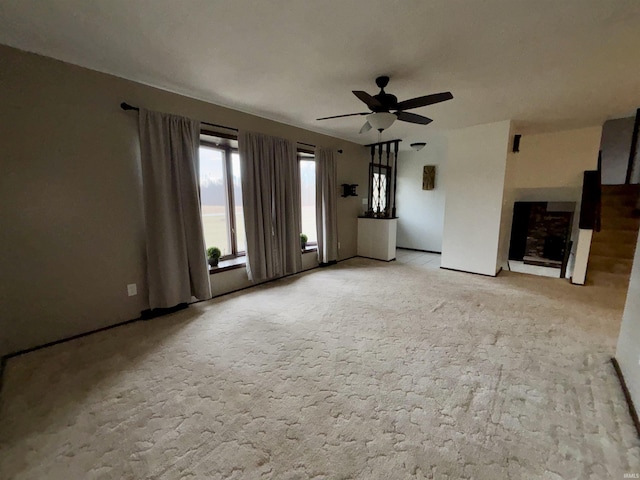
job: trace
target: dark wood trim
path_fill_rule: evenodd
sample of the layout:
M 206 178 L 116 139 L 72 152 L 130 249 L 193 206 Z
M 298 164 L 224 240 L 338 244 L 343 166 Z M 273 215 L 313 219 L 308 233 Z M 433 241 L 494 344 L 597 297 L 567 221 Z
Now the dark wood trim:
M 322 268 L 323 268 L 338 264 L 337 263 L 337 260 L 333 260 L 325 263 L 319 263 L 319 267 Z
M 0 358 L 0 394 L 2 393 L 3 381 L 4 376 L 4 372 L 8 357 L 7 356 L 3 356 L 1 357 Z
M 396 258 L 395 258 L 388 260 L 384 260 L 376 258 L 364 256 L 362 255 L 357 255 L 357 257 L 369 259 L 387 263 L 394 261 L 396 261 Z
M 246 267 L 246 255 L 235 257 L 225 260 L 221 260 L 222 265 L 215 266 L 209 268 L 209 274 L 212 275 L 221 273 L 232 270 L 244 268 Z M 303 255 L 311 253 L 317 252 L 317 248 L 314 243 L 310 247 L 308 243 L 308 247 L 304 250 L 302 252 Z M 229 262 L 228 264 L 224 265 L 225 262 Z
M 640 438 L 640 421 L 636 409 L 625 380 L 622 372 L 616 358 L 612 356 L 611 360 L 625 397 L 630 415 L 634 424 L 639 438 Z
M 500 267 L 498 271 L 493 275 L 467 271 L 445 267 L 440 266 L 439 268 L 442 269 L 455 272 L 464 273 L 482 276 L 491 278 L 495 278 L 503 271 L 502 267 Z
M 625 184 L 630 184 L 634 161 L 636 157 L 637 151 L 638 137 L 640 125 L 640 108 L 637 108 L 631 142 L 628 162 L 626 174 Z
M 442 253 L 438 251 L 434 251 L 428 250 L 418 249 L 406 247 L 398 247 L 398 246 L 395 248 L 399 249 L 404 250 L 421 252 L 428 253 L 436 254 L 440 254 Z
M 201 131 L 201 134 L 212 136 L 222 138 L 229 140 L 236 140 L 237 142 L 238 136 L 239 135 L 235 134 L 231 134 L 217 131 L 210 130 L 205 128 L 201 128 L 200 133 Z
M 364 145 L 364 147 L 369 147 L 382 145 L 389 144 L 396 142 L 402 142 L 402 140 L 400 139 L 393 139 L 395 140 L 390 140 L 373 143 Z
M 90 335 L 112 329 L 142 320 L 142 316 L 137 318 L 121 322 L 111 325 L 79 334 L 73 336 L 50 342 L 37 346 L 7 354 L 2 357 L 5 362 L 8 359 L 26 354 L 49 347 L 84 337 Z
M 396 209 L 396 202 L 397 182 L 398 160 L 398 141 L 394 145 L 394 151 L 393 174 L 393 192 L 392 205 L 391 216 L 396 217 L 397 210 Z
M 189 303 L 181 303 L 172 307 L 148 309 L 141 312 L 141 320 L 148 320 L 183 310 L 188 308 Z
M 238 263 L 221 266 L 210 267 L 209 272 L 210 275 L 212 275 L 220 273 L 227 271 L 238 269 L 245 268 L 247 262 L 243 261 L 240 263 Z

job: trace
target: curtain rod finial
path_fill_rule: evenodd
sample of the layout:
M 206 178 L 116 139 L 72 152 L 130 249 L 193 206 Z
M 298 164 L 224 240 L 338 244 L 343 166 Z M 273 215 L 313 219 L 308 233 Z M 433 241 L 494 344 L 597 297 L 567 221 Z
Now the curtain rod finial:
M 125 102 L 120 103 L 120 107 L 124 110 L 139 110 L 139 109 Z

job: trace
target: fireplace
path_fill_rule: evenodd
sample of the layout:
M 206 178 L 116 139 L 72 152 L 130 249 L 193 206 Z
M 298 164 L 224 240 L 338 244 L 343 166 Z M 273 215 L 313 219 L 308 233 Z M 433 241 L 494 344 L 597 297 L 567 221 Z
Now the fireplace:
M 563 276 L 570 251 L 571 245 L 570 241 L 575 203 L 571 202 L 515 202 L 509 254 L 509 260 L 520 261 L 527 265 L 561 269 L 562 273 L 558 276 Z

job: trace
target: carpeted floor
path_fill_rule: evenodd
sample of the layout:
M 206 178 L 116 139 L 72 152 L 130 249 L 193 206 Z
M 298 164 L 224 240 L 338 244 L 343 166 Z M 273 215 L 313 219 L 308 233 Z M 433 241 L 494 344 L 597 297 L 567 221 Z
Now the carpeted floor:
M 573 286 L 562 280 L 505 272 L 496 279 L 438 269 L 439 256 L 404 252 L 397 262 L 385 263 L 358 258 L 204 303 L 172 315 L 147 322 L 139 322 L 11 359 L 7 366 L 0 410 L 0 478 L 5 479 L 336 479 L 538 479 L 619 479 L 626 473 L 640 473 L 640 445 L 611 364 L 624 298 L 619 291 Z

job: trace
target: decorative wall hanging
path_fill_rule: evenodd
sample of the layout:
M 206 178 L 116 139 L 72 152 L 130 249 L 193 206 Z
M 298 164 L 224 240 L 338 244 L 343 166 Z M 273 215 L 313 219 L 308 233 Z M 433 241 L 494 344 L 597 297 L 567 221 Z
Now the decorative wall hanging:
M 431 190 L 435 189 L 435 181 L 436 165 L 426 165 L 423 169 L 423 179 L 422 190 Z
M 344 197 L 354 196 L 358 196 L 356 188 L 358 187 L 358 184 L 341 184 L 343 191 L 341 196 Z

